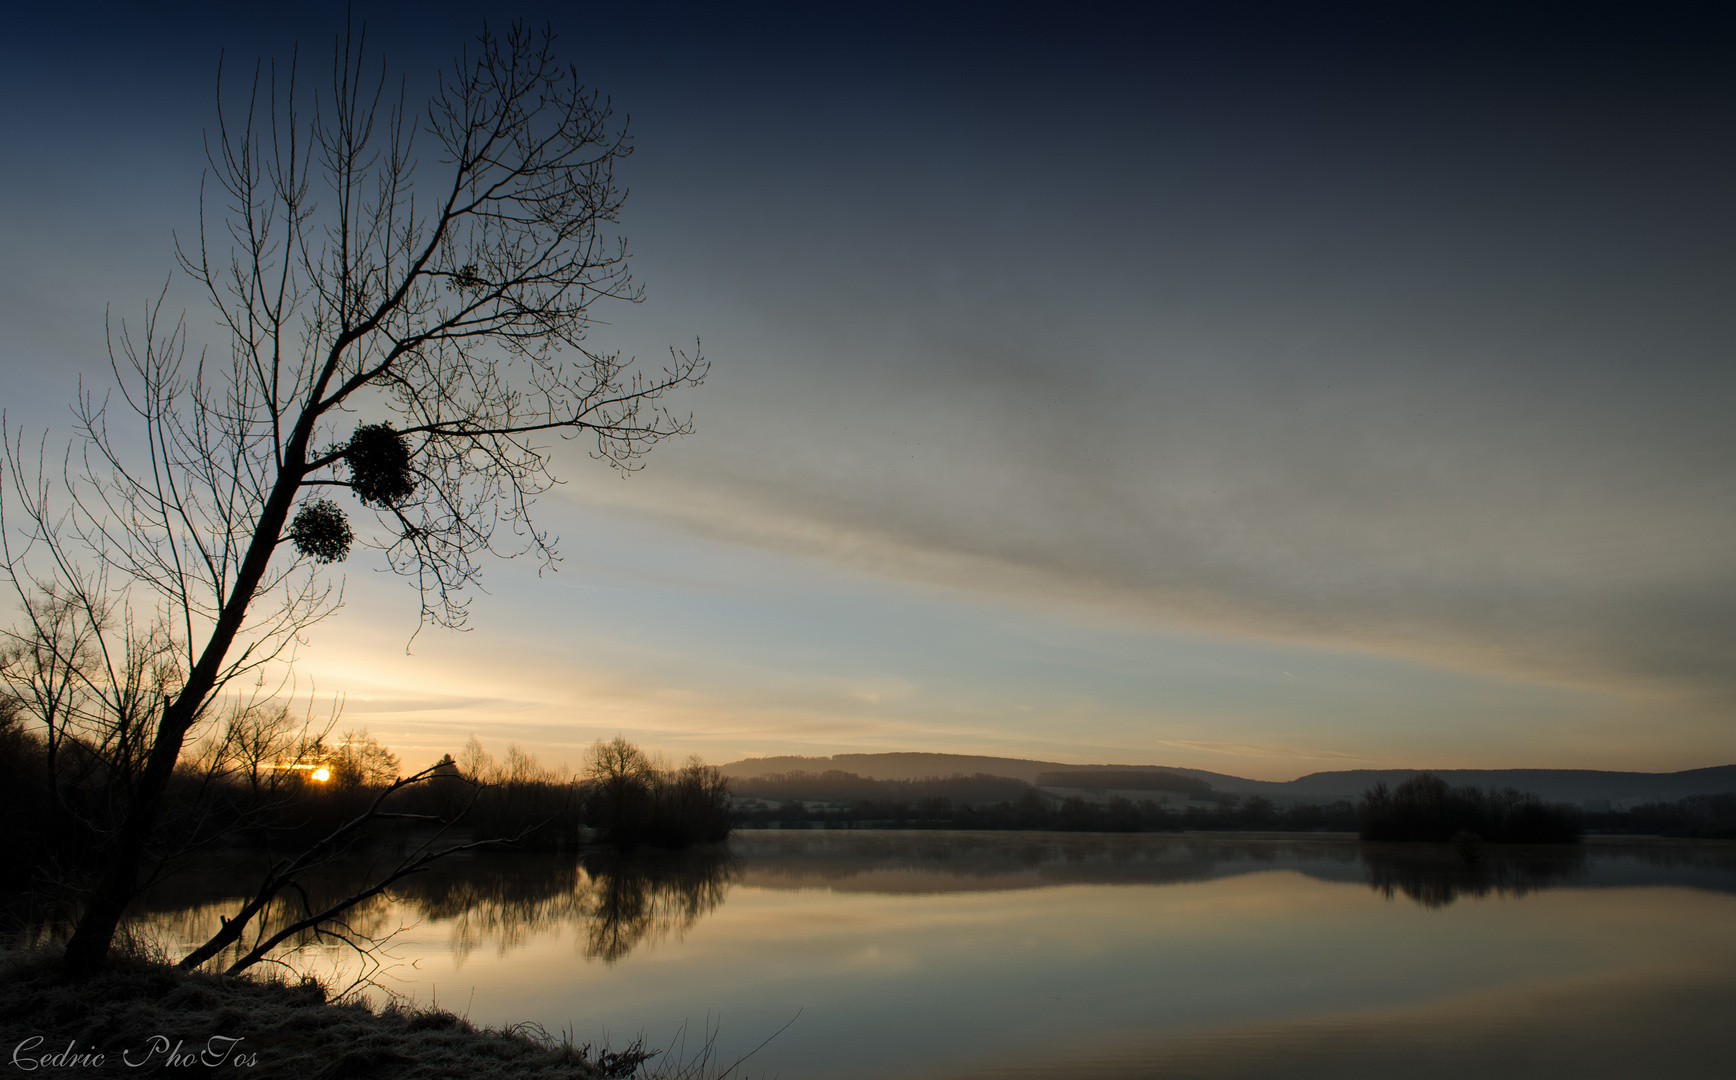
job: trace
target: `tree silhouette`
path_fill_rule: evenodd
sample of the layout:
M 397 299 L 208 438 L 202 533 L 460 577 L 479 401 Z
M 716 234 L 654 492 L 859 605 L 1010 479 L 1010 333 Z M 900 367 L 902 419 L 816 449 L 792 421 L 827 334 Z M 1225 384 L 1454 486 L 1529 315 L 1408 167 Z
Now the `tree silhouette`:
M 138 327 L 111 330 L 112 393 L 80 392 L 77 443 L 56 468 L 40 451 L 31 472 L 21 437 L 8 433 L 6 452 L 6 569 L 28 616 L 14 637 L 27 639 L 44 604 L 68 605 L 99 653 L 106 637 L 149 634 L 169 644 L 140 769 L 65 956 L 68 973 L 86 975 L 102 967 L 182 746 L 229 684 L 289 655 L 309 626 L 334 610 L 341 593 L 324 571 L 361 543 L 417 587 L 424 622 L 459 627 L 483 554 L 554 556 L 553 540 L 530 517 L 534 497 L 551 485 L 550 441 L 583 437 L 593 458 L 630 470 L 654 444 L 691 428 L 662 404 L 666 393 L 703 380 L 706 361 L 677 351 L 655 375 L 587 342 L 597 302 L 640 299 L 614 226 L 624 198 L 613 169 L 630 151 L 624 123 L 554 55 L 552 35 L 515 28 L 501 36 L 486 30 L 456 61 L 419 112 L 364 60 L 364 39 L 347 31 L 335 42 L 330 93 L 305 101 L 295 67 L 255 66 L 241 109 L 225 109 L 222 70 L 197 242 L 177 247 L 180 265 L 202 289 L 229 340 L 223 360 L 190 350 L 185 316 L 170 322 L 159 295 Z

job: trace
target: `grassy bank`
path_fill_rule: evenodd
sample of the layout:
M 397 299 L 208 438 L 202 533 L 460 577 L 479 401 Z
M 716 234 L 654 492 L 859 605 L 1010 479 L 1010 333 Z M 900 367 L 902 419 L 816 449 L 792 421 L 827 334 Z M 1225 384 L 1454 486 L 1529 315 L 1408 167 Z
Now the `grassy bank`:
M 534 1025 L 486 1029 L 442 1009 L 394 1006 L 376 1010 L 355 1002 L 331 1002 L 321 986 L 311 981 L 286 982 L 189 973 L 145 960 L 123 959 L 92 980 L 69 984 L 59 974 L 57 955 L 39 952 L 0 960 L 0 1043 L 10 1068 L 47 1076 L 124 1074 L 133 1075 L 292 1077 L 302 1080 L 461 1080 L 510 1077 L 542 1080 L 639 1076 L 650 1056 L 636 1046 L 617 1053 L 552 1038 Z

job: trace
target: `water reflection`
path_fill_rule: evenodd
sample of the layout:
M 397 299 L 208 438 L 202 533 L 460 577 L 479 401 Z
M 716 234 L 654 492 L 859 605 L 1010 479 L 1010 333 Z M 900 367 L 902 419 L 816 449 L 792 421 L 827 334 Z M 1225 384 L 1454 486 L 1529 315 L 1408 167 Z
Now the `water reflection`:
M 545 934 L 578 927 L 583 956 L 611 965 L 640 948 L 681 935 L 723 902 L 740 864 L 721 843 L 678 853 L 555 855 L 540 853 L 496 853 L 446 860 L 349 910 L 343 924 L 346 935 L 360 944 L 388 943 L 406 926 L 434 925 L 447 930 L 449 950 L 458 963 L 483 948 L 503 955 Z M 251 879 L 245 866 L 228 864 L 174 879 L 148 892 L 135 907 L 128 930 L 174 958 L 205 939 L 242 904 L 241 891 Z M 314 909 L 355 891 L 372 869 L 364 863 L 337 864 L 307 879 L 305 899 Z M 289 942 L 285 951 L 306 960 L 321 952 L 336 954 L 349 946 L 308 932 Z M 29 942 L 62 937 L 71 927 L 38 919 L 22 929 Z M 268 934 L 295 920 L 303 901 L 297 896 L 294 912 L 279 906 L 260 924 Z M 239 943 L 214 964 L 227 964 L 246 947 Z
M 1448 845 L 1392 844 L 1365 844 L 1359 854 L 1367 870 L 1369 885 L 1388 900 L 1400 894 L 1427 908 L 1442 908 L 1464 895 L 1475 898 L 1488 896 L 1521 897 L 1541 889 L 1573 884 L 1585 880 L 1588 862 L 1583 848 L 1576 846 L 1545 848 L 1516 847 L 1508 850 L 1490 847 L 1474 860 L 1468 860 Z
M 450 923 L 450 947 L 460 961 L 485 946 L 500 954 L 521 946 L 533 935 L 583 918 L 583 896 L 592 886 L 578 859 L 557 857 L 511 860 L 487 856 L 439 867 L 437 871 L 406 882 L 396 895 L 396 902 L 418 921 L 431 920 Z
M 917 893 L 997 890 L 1083 884 L 1162 885 L 1204 881 L 1276 869 L 1292 870 L 1325 882 L 1363 882 L 1384 898 L 1407 899 L 1426 908 L 1442 908 L 1460 898 L 1521 897 L 1545 888 L 1677 884 L 1721 892 L 1736 892 L 1736 844 L 1699 841 L 1614 840 L 1574 845 L 1487 845 L 1472 862 L 1446 844 L 1368 844 L 1348 837 L 1272 834 L 1159 836 L 963 833 L 835 833 L 816 831 L 743 833 L 732 845 L 742 863 L 741 882 L 765 888 L 822 888 L 844 892 Z
M 1473 865 L 1445 846 L 1367 845 L 1336 836 L 1138 836 L 789 830 L 741 833 L 727 846 L 675 856 L 613 857 L 501 852 L 443 864 L 354 914 L 355 926 L 378 935 L 408 926 L 392 945 L 398 967 L 380 977 L 406 996 L 461 1006 L 478 1023 L 535 1022 L 591 1040 L 644 1030 L 654 1045 L 722 1016 L 721 1052 L 745 1054 L 800 1011 L 801 1019 L 753 1060 L 762 1073 L 864 1080 L 897 1074 L 917 1080 L 1062 1075 L 1121 1080 L 1144 1076 L 1353 1077 L 1503 1075 L 1488 1062 L 1517 1062 L 1506 1076 L 1725 1075 L 1734 1052 L 1727 1021 L 1736 987 L 1736 843 L 1591 842 L 1569 850 L 1487 848 Z M 247 885 L 234 866 L 160 889 L 136 915 L 171 939 L 200 941 Z M 312 941 L 296 964 L 324 975 L 336 967 Z M 315 887 L 332 893 L 349 883 L 336 869 Z
M 680 935 L 723 902 L 737 865 L 725 849 L 717 848 L 678 855 L 599 858 L 589 864 L 592 886 L 582 893 L 587 942 L 586 955 L 613 964 L 641 945 Z
M 1340 838 L 1280 837 L 1222 837 L 1022 833 L 868 832 L 844 834 L 820 831 L 770 831 L 741 833 L 731 843 L 743 865 L 743 883 L 770 888 L 828 888 L 836 891 L 914 893 L 985 891 L 1082 884 L 1178 884 L 1279 867 L 1299 869 L 1329 880 L 1354 880 L 1357 876 L 1358 845 Z
M 569 925 L 583 926 L 585 956 L 613 964 L 640 946 L 680 935 L 723 902 L 737 865 L 722 844 L 676 854 L 647 852 L 628 856 L 593 854 L 574 859 L 509 855 L 441 866 L 442 872 L 417 878 L 396 894 L 396 903 L 421 919 L 451 924 L 451 949 L 459 961 L 483 946 L 502 953 L 525 944 L 531 937 Z
M 676 854 L 641 853 L 632 856 L 493 853 L 443 862 L 350 911 L 347 930 L 359 941 L 385 941 L 402 927 L 429 924 L 444 930 L 451 955 L 460 963 L 480 949 L 505 954 L 544 934 L 573 928 L 584 956 L 612 966 L 637 950 L 683 935 L 724 903 L 733 886 L 877 894 L 938 894 L 1025 890 L 1074 885 L 1180 885 L 1282 868 L 1325 882 L 1364 884 L 1380 896 L 1438 910 L 1462 898 L 1517 898 L 1550 888 L 1677 884 L 1719 892 L 1736 892 L 1736 844 L 1617 842 L 1570 847 L 1489 847 L 1472 863 L 1445 845 L 1364 844 L 1339 836 L 1168 836 L 927 832 L 837 832 L 792 830 L 742 833 L 729 843 Z M 176 879 L 149 893 L 136 910 L 134 924 L 173 955 L 201 941 L 235 908 L 250 878 L 245 866 L 231 865 Z M 309 882 L 307 901 L 316 905 L 352 891 L 368 866 L 336 866 Z M 34 940 L 56 936 L 62 928 L 38 922 L 24 929 Z M 333 945 L 306 934 L 296 944 L 305 956 Z M 279 912 L 265 922 L 267 932 L 291 920 L 292 912 Z

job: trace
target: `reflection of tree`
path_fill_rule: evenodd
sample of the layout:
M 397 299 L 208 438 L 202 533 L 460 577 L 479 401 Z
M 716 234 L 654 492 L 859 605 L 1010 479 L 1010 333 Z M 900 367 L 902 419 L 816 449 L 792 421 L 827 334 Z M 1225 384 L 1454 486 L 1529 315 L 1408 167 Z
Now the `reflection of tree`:
M 655 943 L 673 934 L 677 939 L 699 919 L 722 904 L 737 868 L 725 848 L 719 847 L 671 855 L 653 854 L 588 858 L 589 888 L 581 894 L 588 919 L 586 954 L 612 964 L 640 945 Z
M 1598 854 L 1603 857 L 1634 861 L 1647 866 L 1663 868 L 1691 868 L 1726 875 L 1736 871 L 1736 846 L 1714 842 L 1708 843 L 1695 840 L 1617 839 L 1611 838 L 1598 845 Z
M 404 925 L 419 922 L 450 923 L 452 952 L 460 963 L 476 949 L 492 947 L 499 955 L 526 944 L 534 935 L 582 926 L 584 954 L 613 964 L 640 946 L 681 935 L 699 919 L 720 906 L 740 870 L 721 843 L 674 853 L 648 851 L 633 855 L 566 855 L 520 852 L 455 859 L 398 882 L 389 894 L 372 897 L 346 914 L 347 926 L 358 938 L 385 941 Z M 244 866 L 180 877 L 144 894 L 128 919 L 129 934 L 168 947 L 205 939 L 234 906 L 237 875 L 245 879 Z M 348 865 L 335 865 L 308 879 L 306 901 L 317 906 L 331 896 L 346 895 L 371 869 L 364 860 Z M 8 925 L 10 939 L 26 942 L 63 940 L 70 926 L 39 913 Z M 293 903 L 280 902 L 262 916 L 258 929 L 274 933 L 301 913 L 302 896 Z M 333 951 L 309 932 L 292 939 L 291 966 Z
M 1490 853 L 1472 863 L 1446 845 L 1392 845 L 1364 844 L 1361 852 L 1371 888 L 1389 899 L 1400 893 L 1426 908 L 1441 908 L 1463 895 L 1480 898 L 1491 894 L 1514 897 L 1576 881 L 1586 873 L 1586 860 L 1583 850 L 1577 847 L 1540 851 L 1521 848 L 1506 852 Z
M 455 865 L 439 876 L 430 875 L 398 894 L 423 919 L 452 922 L 451 947 L 458 964 L 483 945 L 492 945 L 497 955 L 524 945 L 531 935 L 551 930 L 583 918 L 578 894 L 587 886 L 578 861 L 570 856 L 504 855 Z
M 1357 846 L 1342 840 L 1309 838 L 1304 833 L 1281 841 L 1244 839 L 1234 834 L 1204 837 L 1167 834 L 1116 834 L 922 831 L 740 830 L 730 840 L 750 881 L 775 887 L 825 885 L 835 888 L 890 889 L 897 892 L 992 888 L 1020 889 L 1043 884 L 1158 884 L 1200 880 L 1288 863 L 1313 874 L 1324 868 L 1332 881 L 1348 877 L 1357 857 Z
M 722 903 L 736 870 L 724 846 L 718 845 L 675 853 L 644 853 L 632 856 L 594 855 L 580 859 L 522 854 L 479 858 L 423 876 L 398 892 L 398 899 L 422 919 L 452 923 L 451 948 L 459 962 L 477 949 L 489 945 L 501 954 L 525 944 L 531 936 L 576 924 L 584 927 L 586 955 L 612 963 L 639 946 L 679 934 Z

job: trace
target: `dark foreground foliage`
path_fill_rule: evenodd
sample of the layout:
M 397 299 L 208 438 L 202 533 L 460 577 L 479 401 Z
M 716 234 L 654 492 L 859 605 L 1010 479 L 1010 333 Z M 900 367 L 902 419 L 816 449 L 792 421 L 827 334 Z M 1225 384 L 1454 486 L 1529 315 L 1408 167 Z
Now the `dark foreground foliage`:
M 619 1052 L 553 1038 L 535 1024 L 485 1029 L 442 1009 L 389 1005 L 377 1011 L 357 1002 L 328 1002 L 325 990 L 314 981 L 276 982 L 184 972 L 165 965 L 123 958 L 95 978 L 69 984 L 60 975 L 58 955 L 8 957 L 0 971 L 0 1045 L 37 1063 L 43 1055 L 103 1053 L 99 1066 L 59 1067 L 52 1061 L 40 1071 L 49 1075 L 123 1073 L 130 1075 L 195 1077 L 235 1075 L 308 1079 L 363 1077 L 422 1080 L 617 1078 L 643 1075 L 643 1065 L 656 1054 L 637 1043 Z M 187 1065 L 170 1062 L 176 1052 Z
M 146 852 L 146 880 L 154 880 L 183 860 L 215 847 L 252 849 L 279 857 L 297 853 L 360 815 L 398 778 L 398 759 L 363 731 L 327 750 L 319 739 L 293 751 L 290 766 L 255 761 L 252 768 L 191 757 L 177 768 L 165 791 L 163 816 Z M 111 856 L 131 786 L 113 765 L 70 738 L 53 744 L 36 732 L 0 716 L 0 809 L 7 827 L 0 831 L 0 891 L 25 889 L 62 894 L 81 894 Z M 508 837 L 519 847 L 558 849 L 576 844 L 583 821 L 583 787 L 579 782 L 535 768 L 470 777 L 448 757 L 424 780 L 392 793 L 386 811 L 452 823 L 452 836 Z M 395 830 L 384 824 L 355 836 L 350 845 L 370 846 L 392 838 Z
M 575 777 L 545 768 L 516 746 L 498 763 L 473 738 L 457 760 L 448 755 L 421 779 L 390 791 L 378 820 L 341 834 L 392 787 L 401 773 L 398 758 L 363 730 L 335 738 L 300 730 L 280 711 L 265 721 L 243 714 L 220 730 L 221 737 L 179 765 L 164 794 L 165 814 L 146 852 L 144 888 L 217 851 L 234 860 L 256 856 L 262 869 L 317 851 L 318 863 L 390 853 L 423 841 L 439 849 L 472 841 L 500 841 L 512 849 L 558 851 L 593 845 L 594 830 L 623 850 L 641 846 L 674 849 L 724 840 L 732 825 L 728 789 L 718 771 L 695 761 L 674 769 L 653 761 L 623 740 L 597 745 L 588 774 Z M 49 740 L 0 697 L 0 870 L 0 929 L 24 919 L 75 914 L 112 853 L 130 786 L 124 766 L 69 737 Z M 605 748 L 632 767 L 615 773 L 595 767 Z
M 1511 788 L 1501 791 L 1486 791 L 1473 787 L 1453 787 L 1438 777 L 1423 772 L 1390 790 L 1382 783 L 1366 791 L 1358 807 L 1359 831 L 1363 840 L 1454 842 L 1466 847 L 1478 840 L 1494 843 L 1574 843 L 1580 838 L 1580 813 L 1570 806 L 1549 803 Z

